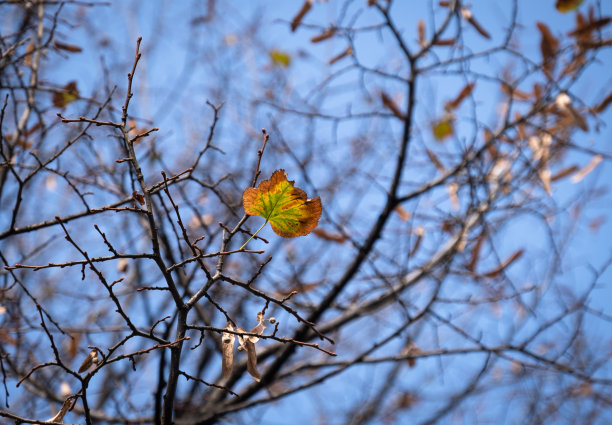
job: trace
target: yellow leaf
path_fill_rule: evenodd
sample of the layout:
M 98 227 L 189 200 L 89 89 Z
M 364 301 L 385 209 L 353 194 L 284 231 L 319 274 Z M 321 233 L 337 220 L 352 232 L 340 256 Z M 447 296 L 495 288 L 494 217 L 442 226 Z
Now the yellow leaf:
M 433 124 L 432 128 L 432 132 L 434 137 L 437 141 L 441 141 L 452 135 L 454 131 L 453 128 L 453 122 L 452 117 L 446 116 L 441 119 Z
M 556 5 L 557 10 L 563 13 L 566 13 L 577 9 L 583 1 L 584 0 L 557 0 Z
M 257 215 L 269 221 L 274 232 L 283 237 L 292 237 L 308 235 L 317 225 L 322 211 L 320 198 L 308 199 L 306 193 L 302 190 L 293 186 L 294 181 L 288 181 L 285 170 L 281 169 L 275 171 L 269 180 L 262 181 L 257 188 L 247 188 L 243 194 L 243 204 L 245 211 L 248 215 Z
M 277 49 L 274 49 L 269 52 L 270 59 L 271 59 L 273 64 L 277 66 L 285 67 L 289 67 L 291 63 L 291 56 L 287 53 Z

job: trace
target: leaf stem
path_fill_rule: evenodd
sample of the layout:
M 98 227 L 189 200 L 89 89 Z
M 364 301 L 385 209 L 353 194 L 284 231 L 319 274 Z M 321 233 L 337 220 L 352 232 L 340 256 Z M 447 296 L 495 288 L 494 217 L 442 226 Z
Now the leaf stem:
M 240 247 L 239 251 L 242 251 L 245 247 L 263 228 L 267 223 L 268 221 L 267 219 L 254 234 Z

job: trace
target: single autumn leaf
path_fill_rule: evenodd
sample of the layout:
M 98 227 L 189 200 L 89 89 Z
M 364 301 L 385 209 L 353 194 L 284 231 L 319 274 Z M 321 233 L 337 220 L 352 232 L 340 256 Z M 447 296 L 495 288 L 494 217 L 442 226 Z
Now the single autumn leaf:
M 281 169 L 275 171 L 269 180 L 262 181 L 257 188 L 247 188 L 243 194 L 243 204 L 245 211 L 248 215 L 257 215 L 269 221 L 274 232 L 283 237 L 292 237 L 308 235 L 317 225 L 322 211 L 320 198 L 308 199 L 306 193 L 302 190 L 293 186 L 294 181 L 288 181 L 285 170 Z

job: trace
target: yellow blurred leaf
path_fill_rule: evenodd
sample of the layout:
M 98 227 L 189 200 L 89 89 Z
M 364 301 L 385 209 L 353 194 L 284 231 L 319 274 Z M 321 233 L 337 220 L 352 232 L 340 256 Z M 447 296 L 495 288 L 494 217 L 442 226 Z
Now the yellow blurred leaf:
M 291 56 L 287 53 L 277 49 L 274 49 L 269 52 L 269 56 L 272 62 L 276 66 L 285 67 L 289 67 L 291 63 Z
M 432 132 L 434 137 L 437 141 L 441 141 L 452 135 L 454 131 L 453 126 L 453 121 L 452 116 L 446 116 L 438 121 L 433 123 L 432 128 Z
M 566 13 L 575 10 L 582 4 L 583 0 L 557 0 L 556 5 L 557 10 L 563 13 Z

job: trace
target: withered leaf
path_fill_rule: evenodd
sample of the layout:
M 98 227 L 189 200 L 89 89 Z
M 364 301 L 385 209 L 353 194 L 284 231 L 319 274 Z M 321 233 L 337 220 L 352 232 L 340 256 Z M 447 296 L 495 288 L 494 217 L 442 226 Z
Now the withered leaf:
M 408 257 L 412 257 L 417 251 L 420 246 L 421 243 L 425 232 L 425 230 L 422 226 L 418 226 L 414 231 L 417 237 L 412 248 L 408 254 Z
M 451 46 L 455 44 L 456 40 L 455 38 L 448 39 L 444 39 L 436 38 L 433 43 L 434 45 L 439 46 Z
M 33 41 L 30 41 L 26 47 L 26 51 L 24 57 L 24 65 L 30 67 L 32 66 L 32 59 L 33 53 L 35 50 L 35 45 Z
M 257 316 L 258 324 L 252 329 L 250 333 L 261 335 L 265 329 L 266 328 L 264 315 L 260 312 L 258 312 Z M 251 342 L 255 343 L 259 341 L 259 338 L 253 336 L 249 336 L 248 338 Z
M 586 35 L 590 35 L 590 33 L 594 31 L 602 28 L 612 22 L 612 18 L 608 17 L 605 17 L 600 19 L 594 20 L 579 26 L 576 30 L 568 33 L 569 36 L 576 37 L 580 37 Z
M 347 238 L 343 235 L 338 233 L 332 233 L 324 229 L 320 228 L 316 228 L 311 232 L 314 234 L 318 237 L 325 240 L 337 243 L 343 243 L 345 242 Z
M 491 37 L 489 33 L 477 22 L 470 10 L 466 8 L 462 8 L 461 10 L 461 14 L 464 19 L 473 26 L 476 31 L 484 37 L 488 39 L 492 38 Z
M 302 190 L 293 186 L 294 181 L 288 181 L 285 170 L 279 169 L 272 174 L 271 178 L 260 183 L 257 188 L 247 188 L 243 194 L 243 204 L 245 211 L 248 215 L 257 215 L 269 221 L 274 232 L 283 237 L 292 237 L 308 235 L 317 225 L 322 211 L 320 198 L 308 199 L 306 193 Z
M 524 253 L 523 248 L 515 252 L 509 257 L 501 264 L 493 270 L 483 275 L 487 277 L 492 278 L 497 276 L 505 270 L 509 266 L 515 261 L 519 259 Z
M 312 37 L 310 41 L 313 43 L 317 43 L 328 39 L 334 36 L 336 32 L 336 28 L 330 28 L 317 35 Z
M 540 21 L 537 22 L 537 26 L 540 31 L 541 35 L 541 40 L 540 47 L 545 70 L 550 73 L 554 67 L 556 59 L 556 53 L 559 47 L 559 40 L 554 36 L 550 30 L 547 25 Z
M 407 221 L 411 219 L 412 218 L 412 214 L 404 209 L 401 205 L 397 205 L 394 209 L 394 210 L 399 216 L 402 221 Z
M 352 46 L 348 46 L 344 51 L 330 59 L 328 63 L 330 64 L 328 65 L 332 65 L 345 57 L 350 56 L 352 56 L 354 52 L 353 51 Z
M 393 114 L 394 115 L 401 120 L 405 120 L 405 115 L 401 112 L 399 108 L 393 100 L 389 95 L 383 91 L 381 91 L 381 100 L 384 106 L 388 108 Z
M 83 362 L 78 370 L 78 373 L 82 373 L 88 370 L 92 365 L 97 364 L 99 360 L 98 357 L 97 352 L 96 350 L 92 350 Z
M 222 374 L 225 379 L 229 378 L 232 372 L 233 366 L 235 336 L 235 334 L 227 332 L 223 332 L 222 335 Z M 232 324 L 228 323 L 225 329 L 232 331 L 234 330 Z
M 466 99 L 472 92 L 475 85 L 476 84 L 472 82 L 465 85 L 455 99 L 451 101 L 448 101 L 445 105 L 445 111 L 451 111 L 457 109 L 460 105 L 462 101 Z
M 447 188 L 451 202 L 451 204 L 454 210 L 458 210 L 460 206 L 460 205 L 457 193 L 459 188 L 457 183 L 456 182 L 452 182 L 447 185 Z
M 578 167 L 575 165 L 568 167 L 561 170 L 551 177 L 551 181 L 556 181 L 568 176 L 572 174 L 578 170 Z
M 294 32 L 298 27 L 301 23 L 304 16 L 309 12 L 312 7 L 313 3 L 313 0 L 305 0 L 301 8 L 293 19 L 291 23 L 291 31 Z
M 543 166 L 539 169 L 538 174 L 539 176 L 543 186 L 545 190 L 549 196 L 552 195 L 551 178 L 551 172 L 548 166 Z
M 54 106 L 60 108 L 64 108 L 70 103 L 77 99 L 78 99 L 79 93 L 76 81 L 71 81 L 64 86 L 61 90 L 54 92 L 52 100 Z
M 445 168 L 442 164 L 438 158 L 434 153 L 434 152 L 426 148 L 426 153 L 430 160 L 439 171 L 444 172 Z
M 425 23 L 421 18 L 418 23 L 418 41 L 420 46 L 425 46 L 426 44 L 426 36 Z
M 593 156 L 590 162 L 578 172 L 572 176 L 571 181 L 573 183 L 577 183 L 584 179 L 588 174 L 592 172 L 603 159 L 602 155 L 597 154 Z
M 76 401 L 77 400 L 70 397 L 69 396 L 64 402 L 59 412 L 53 417 L 45 421 L 46 422 L 62 422 L 64 417 Z
M 82 52 L 82 48 L 78 46 L 70 44 L 63 43 L 56 41 L 54 41 L 54 46 L 58 49 L 59 49 L 74 53 Z
M 259 371 L 257 369 L 257 359 L 255 347 L 255 344 L 249 340 L 244 340 L 244 347 L 247 353 L 247 369 L 248 373 L 252 376 L 255 381 L 260 382 L 261 378 Z
M 480 252 L 483 244 L 486 238 L 486 232 L 482 231 L 473 247 L 471 255 L 470 262 L 466 265 L 467 271 L 474 272 L 476 268 L 477 263 L 480 257 Z
M 567 116 L 570 121 L 570 123 L 577 126 L 584 131 L 588 131 L 588 125 L 586 120 L 584 116 L 572 105 L 571 98 L 565 93 L 560 93 L 556 98 L 555 103 L 563 113 Z
M 145 200 L 142 194 L 135 190 L 132 194 L 133 199 L 137 202 L 142 206 L 146 205 L 145 204 Z

